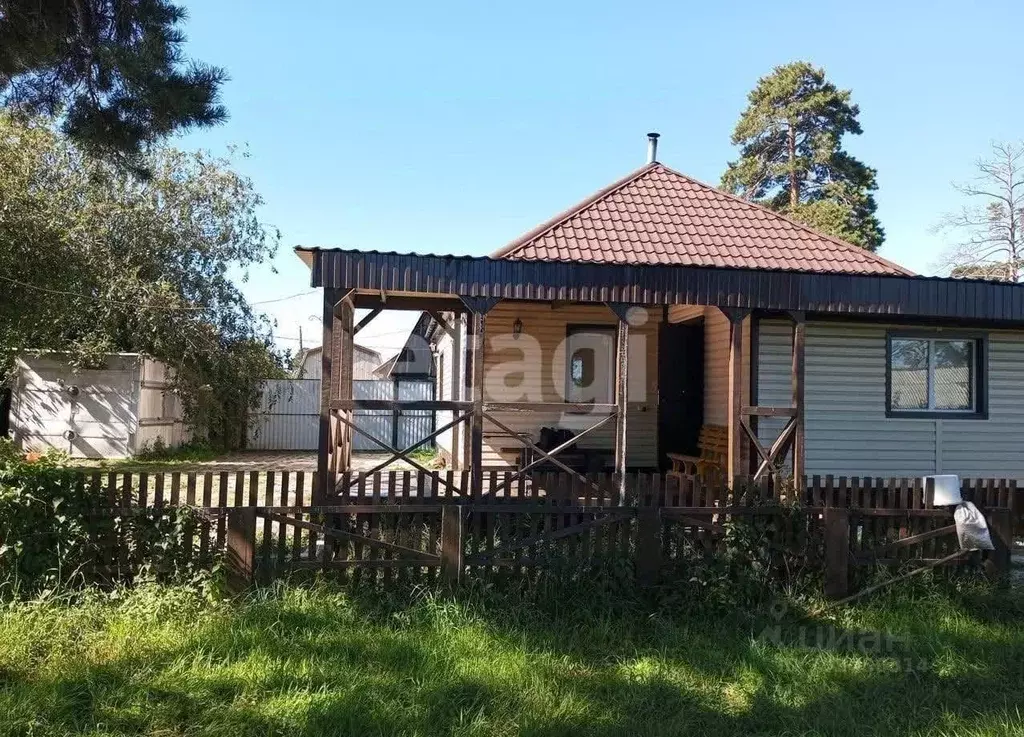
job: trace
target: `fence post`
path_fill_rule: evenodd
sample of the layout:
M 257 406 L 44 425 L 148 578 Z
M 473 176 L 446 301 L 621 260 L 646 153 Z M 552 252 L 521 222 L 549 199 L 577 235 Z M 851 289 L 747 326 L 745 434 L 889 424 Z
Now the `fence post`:
M 995 508 L 987 510 L 987 523 L 990 530 L 993 544 L 995 549 L 989 557 L 986 571 L 992 579 L 1000 581 L 1007 580 L 1011 565 L 1011 554 L 1013 542 L 1012 515 L 1011 510 L 1006 508 Z
M 635 569 L 638 582 L 644 585 L 649 585 L 657 581 L 661 565 L 661 526 L 660 489 L 656 489 L 654 494 L 646 495 L 640 494 L 636 510 Z
M 446 504 L 441 509 L 441 553 L 440 560 L 442 577 L 449 582 L 457 585 L 461 580 L 463 572 L 463 543 L 462 506 Z
M 849 509 L 845 507 L 825 507 L 823 515 L 824 524 L 825 566 L 824 592 L 827 598 L 838 599 L 846 597 L 849 592 L 849 577 L 848 572 L 850 544 L 850 528 Z
M 255 558 L 256 512 L 255 508 L 231 508 L 228 513 L 225 558 L 229 589 L 233 592 L 239 592 L 248 586 L 253 579 Z

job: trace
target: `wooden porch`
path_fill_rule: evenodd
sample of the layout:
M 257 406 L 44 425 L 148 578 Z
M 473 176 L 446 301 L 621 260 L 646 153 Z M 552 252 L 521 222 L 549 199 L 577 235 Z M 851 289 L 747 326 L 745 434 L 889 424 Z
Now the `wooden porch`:
M 348 490 L 345 474 L 350 473 L 354 437 L 363 436 L 389 455 L 371 471 L 378 472 L 400 459 L 419 471 L 430 472 L 410 454 L 447 432 L 452 438 L 450 467 L 468 480 L 449 482 L 453 493 L 478 496 L 487 488 L 496 493 L 542 470 L 554 470 L 581 478 L 585 475 L 567 459 L 580 441 L 613 427 L 613 464 L 611 470 L 622 484 L 630 467 L 629 382 L 631 335 L 629 309 L 640 305 L 621 302 L 603 302 L 615 324 L 614 386 L 611 403 L 494 401 L 485 393 L 484 368 L 488 353 L 487 316 L 501 300 L 471 296 L 445 297 L 427 294 L 391 296 L 359 290 L 324 289 L 322 383 L 317 499 L 320 503 Z M 784 311 L 792 325 L 792 400 L 790 406 L 761 406 L 756 403 L 757 326 L 762 314 L 749 308 L 717 307 L 729 323 L 727 452 L 720 476 L 727 478 L 750 476 L 755 480 L 777 476 L 786 464 L 787 474 L 799 478 L 804 474 L 804 358 L 805 312 Z M 455 360 L 445 381 L 447 400 L 413 401 L 354 399 L 352 389 L 353 338 L 384 310 L 402 309 L 428 312 L 452 339 Z M 353 414 L 360 410 L 425 410 L 451 413 L 450 421 L 439 423 L 434 432 L 411 447 L 400 448 L 374 437 L 356 425 Z M 570 438 L 552 447 L 541 447 L 536 439 L 511 427 L 510 416 L 558 413 L 579 418 L 579 427 Z M 495 469 L 500 478 L 511 472 L 509 480 L 485 485 L 485 476 L 490 470 L 484 459 L 485 427 L 523 449 L 522 460 L 511 469 Z M 760 418 L 786 418 L 775 438 L 766 442 L 758 426 Z M 748 322 L 749 338 L 744 356 L 743 323 Z M 749 387 L 744 386 L 744 360 L 749 366 Z M 356 309 L 368 309 L 370 313 L 356 322 Z M 464 320 L 465 334 L 457 328 Z M 443 476 L 438 483 L 449 485 Z

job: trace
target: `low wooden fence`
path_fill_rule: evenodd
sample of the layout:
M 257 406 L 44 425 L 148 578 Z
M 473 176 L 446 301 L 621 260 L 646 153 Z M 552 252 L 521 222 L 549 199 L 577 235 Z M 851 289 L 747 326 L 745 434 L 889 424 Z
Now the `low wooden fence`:
M 732 522 L 747 521 L 756 527 L 766 547 L 782 555 L 803 556 L 824 569 L 826 592 L 836 598 L 847 594 L 857 566 L 957 563 L 961 558 L 950 509 L 934 507 L 931 490 L 915 479 L 810 478 L 799 492 L 791 483 L 737 479 L 732 486 L 696 484 L 675 474 L 633 474 L 622 481 L 610 475 L 579 477 L 561 473 L 540 473 L 518 478 L 496 469 L 485 474 L 484 494 L 473 497 L 456 492 L 470 487 L 464 473 L 391 471 L 343 476 L 339 489 L 348 490 L 320 504 L 313 504 L 314 474 L 302 472 L 94 473 L 83 478 L 107 504 L 100 515 L 171 514 L 183 507 L 194 509 L 200 520 L 186 531 L 185 549 L 199 561 L 222 556 L 237 585 L 303 571 L 350 571 L 350 575 L 452 580 L 504 570 L 524 573 L 541 568 L 560 568 L 580 573 L 609 562 L 631 561 L 641 581 L 655 581 L 682 561 L 717 554 Z M 985 512 L 998 549 L 989 559 L 998 572 L 1007 570 L 1015 525 L 1019 525 L 1018 491 L 1012 481 L 964 480 L 962 494 Z M 117 567 L 119 540 L 109 537 L 104 543 L 104 561 Z

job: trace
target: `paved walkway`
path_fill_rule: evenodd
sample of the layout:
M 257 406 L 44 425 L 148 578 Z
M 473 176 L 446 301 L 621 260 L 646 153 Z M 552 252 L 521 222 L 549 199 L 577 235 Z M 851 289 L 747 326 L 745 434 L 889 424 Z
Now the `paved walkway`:
M 188 470 L 203 471 L 213 470 L 244 471 L 262 470 L 285 471 L 316 471 L 317 461 L 315 451 L 244 451 L 228 454 L 210 460 L 188 464 Z M 352 459 L 354 471 L 369 470 L 390 456 L 385 453 L 354 453 Z M 389 465 L 389 470 L 405 470 L 413 467 L 403 461 Z M 187 470 L 182 467 L 174 470 Z

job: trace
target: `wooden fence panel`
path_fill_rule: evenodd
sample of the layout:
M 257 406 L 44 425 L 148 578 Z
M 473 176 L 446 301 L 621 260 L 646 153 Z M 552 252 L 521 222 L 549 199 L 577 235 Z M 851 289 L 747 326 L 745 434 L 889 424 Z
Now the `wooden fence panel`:
M 775 551 L 804 550 L 826 569 L 830 592 L 848 588 L 857 566 L 924 564 L 946 558 L 959 551 L 950 508 L 935 508 L 933 491 L 919 479 L 815 476 L 802 483 L 804 507 L 790 507 L 792 484 L 736 479 L 732 485 L 698 483 L 677 474 L 627 474 L 621 499 L 616 475 L 602 473 L 581 477 L 548 470 L 512 479 L 509 471 L 488 470 L 482 496 L 472 496 L 468 472 L 386 471 L 343 475 L 334 506 L 309 505 L 314 479 L 304 472 L 88 472 L 75 482 L 93 490 L 98 501 L 95 562 L 90 566 L 92 575 L 126 578 L 144 553 L 119 515 L 139 513 L 154 521 L 185 506 L 200 511 L 186 520 L 179 553 L 184 564 L 210 565 L 218 556 L 233 556 L 234 567 L 264 581 L 291 571 L 325 570 L 374 581 L 427 580 L 439 575 L 458 582 L 468 570 L 477 575 L 530 575 L 545 567 L 584 574 L 610 560 L 631 560 L 639 579 L 649 582 L 687 556 L 718 555 L 728 524 L 758 520 L 759 538 Z M 988 558 L 1001 570 L 1011 540 L 1022 528 L 1016 482 L 1010 480 L 964 479 L 961 492 L 989 516 L 1002 547 Z M 846 517 L 846 563 L 836 551 Z M 104 519 L 103 505 L 112 510 Z

